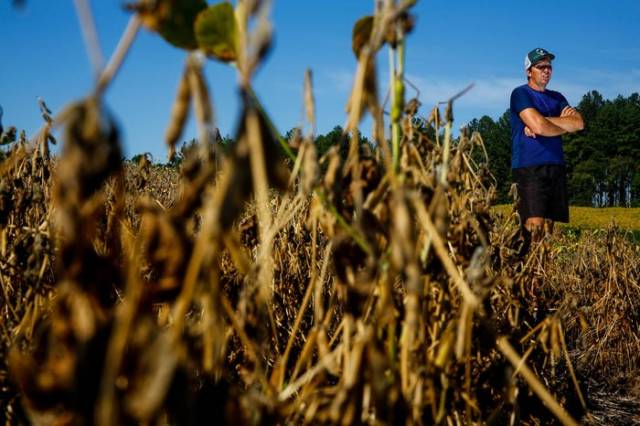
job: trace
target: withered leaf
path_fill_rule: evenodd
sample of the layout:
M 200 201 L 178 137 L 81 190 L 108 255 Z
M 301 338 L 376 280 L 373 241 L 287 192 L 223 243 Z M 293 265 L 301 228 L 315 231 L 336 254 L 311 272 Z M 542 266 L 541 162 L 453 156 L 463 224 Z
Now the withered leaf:
M 125 7 L 138 13 L 142 23 L 145 27 L 160 34 L 167 42 L 177 47 L 190 50 L 196 49 L 198 46 L 194 31 L 194 23 L 199 13 L 207 7 L 206 0 L 158 0 L 153 2 L 146 2 L 142 1 L 126 5 Z
M 385 40 L 388 44 L 394 48 L 396 47 L 398 41 L 399 29 L 402 34 L 406 34 L 410 33 L 413 29 L 415 22 L 414 16 L 405 11 L 399 15 L 396 19 L 395 25 L 390 25 L 385 33 Z
M 369 40 L 372 31 L 374 19 L 372 16 L 366 16 L 359 19 L 355 24 L 352 33 L 352 49 L 356 57 L 359 57 L 360 51 Z

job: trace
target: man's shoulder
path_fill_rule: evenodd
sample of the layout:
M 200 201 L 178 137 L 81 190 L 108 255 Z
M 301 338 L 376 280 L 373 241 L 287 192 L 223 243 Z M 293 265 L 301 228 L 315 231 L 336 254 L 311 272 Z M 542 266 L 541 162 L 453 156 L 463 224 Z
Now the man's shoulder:
M 547 89 L 545 92 L 547 96 L 557 99 L 563 99 L 564 97 L 564 95 L 563 95 L 558 91 Z
M 528 87 L 530 87 L 526 84 L 522 84 L 524 85 L 517 86 L 517 87 L 513 89 L 512 94 L 519 93 L 525 91 L 525 92 L 528 91 Z
M 516 87 L 512 92 L 510 99 L 510 107 L 512 114 L 518 115 L 521 111 L 525 109 L 533 106 L 533 100 L 527 84 Z
M 514 103 L 519 103 L 525 101 L 530 98 L 529 90 L 528 89 L 528 85 L 524 84 L 514 88 L 511 94 L 511 102 Z

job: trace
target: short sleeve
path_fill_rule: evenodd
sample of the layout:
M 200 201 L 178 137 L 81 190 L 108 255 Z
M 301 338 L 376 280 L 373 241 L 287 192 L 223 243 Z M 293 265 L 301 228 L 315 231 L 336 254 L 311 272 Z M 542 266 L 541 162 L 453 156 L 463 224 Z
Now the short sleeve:
M 567 100 L 561 93 L 558 92 L 557 91 L 559 104 L 558 104 L 560 111 L 569 106 L 571 106 L 570 105 Z
M 519 88 L 514 89 L 511 95 L 510 104 L 511 110 L 518 114 L 524 110 L 528 108 L 533 108 L 534 106 L 533 102 L 530 96 L 522 87 L 517 87 Z

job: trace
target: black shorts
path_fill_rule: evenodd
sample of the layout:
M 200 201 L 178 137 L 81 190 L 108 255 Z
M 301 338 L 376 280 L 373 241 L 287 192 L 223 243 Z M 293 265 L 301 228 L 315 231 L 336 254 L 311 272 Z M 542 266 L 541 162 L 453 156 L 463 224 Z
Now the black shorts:
M 520 199 L 518 210 L 523 224 L 529 217 L 541 217 L 555 221 L 568 223 L 569 219 L 569 208 L 565 165 L 539 165 L 513 169 L 513 177 L 517 187 Z

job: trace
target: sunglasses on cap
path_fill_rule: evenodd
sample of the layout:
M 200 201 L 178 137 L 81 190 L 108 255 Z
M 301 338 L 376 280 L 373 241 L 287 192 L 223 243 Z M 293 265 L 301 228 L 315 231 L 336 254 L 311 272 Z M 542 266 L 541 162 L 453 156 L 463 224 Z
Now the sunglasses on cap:
M 540 65 L 535 65 L 531 67 L 536 69 L 542 71 L 549 70 L 547 71 L 552 71 L 552 65 L 548 64 L 544 64 Z

